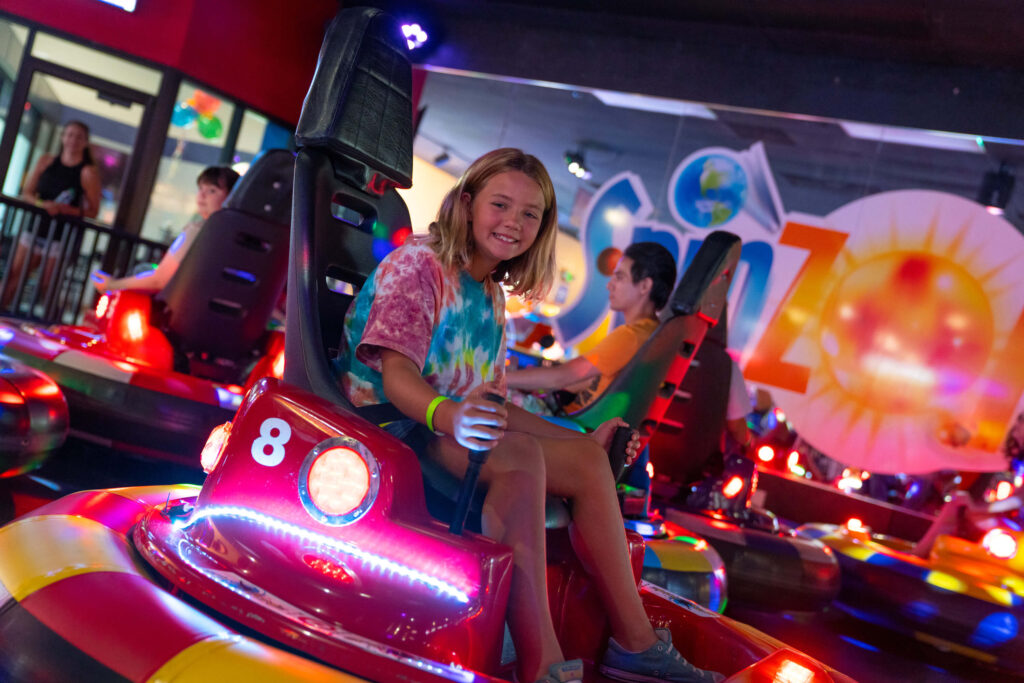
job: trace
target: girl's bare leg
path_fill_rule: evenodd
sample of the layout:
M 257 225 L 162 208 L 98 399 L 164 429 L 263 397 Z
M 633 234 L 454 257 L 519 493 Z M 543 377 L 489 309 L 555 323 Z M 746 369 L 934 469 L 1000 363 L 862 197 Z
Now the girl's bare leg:
M 60 250 L 51 248 L 46 255 L 42 274 L 40 280 L 40 295 L 39 300 L 45 302 L 50 290 L 54 285 L 53 279 L 57 264 L 60 254 Z
M 657 639 L 639 596 L 628 553 L 624 527 L 607 454 L 593 439 L 582 437 L 578 439 L 537 438 L 543 450 L 547 474 L 547 492 L 571 500 L 573 521 L 569 532 L 576 553 L 595 582 L 607 610 L 614 639 L 628 650 L 641 651 L 653 645 Z
M 490 486 L 483 506 L 482 529 L 485 535 L 512 548 L 514 561 L 508 612 L 509 628 L 516 648 L 518 679 L 524 683 L 536 680 L 553 664 L 564 660 L 555 632 L 547 597 L 544 510 L 545 488 L 545 459 L 536 438 L 520 433 L 507 433 L 491 452 L 481 472 L 481 480 Z M 467 450 L 446 436 L 435 441 L 430 454 L 450 472 L 461 477 L 467 466 Z
M 19 279 L 25 267 L 25 262 L 31 257 L 28 267 L 30 271 L 38 265 L 41 255 L 34 247 L 25 244 L 20 239 L 16 245 L 8 273 L 7 283 L 0 299 L 0 306 L 6 308 L 10 306 L 17 288 Z

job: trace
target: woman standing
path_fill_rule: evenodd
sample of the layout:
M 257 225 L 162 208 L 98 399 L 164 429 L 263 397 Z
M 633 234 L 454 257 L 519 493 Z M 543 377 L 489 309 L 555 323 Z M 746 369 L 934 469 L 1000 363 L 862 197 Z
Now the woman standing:
M 95 218 L 99 213 L 100 178 L 89 147 L 89 128 L 81 121 L 68 121 L 61 135 L 61 145 L 56 155 L 45 154 L 40 157 L 23 187 L 22 197 L 44 209 L 52 217 L 65 216 Z M 42 290 L 48 289 L 59 254 L 60 240 L 64 227 L 62 221 L 56 220 L 43 225 L 34 237 L 28 230 L 22 233 L 13 257 L 2 299 L 3 305 L 8 306 L 15 292 L 27 259 L 30 254 L 29 270 L 37 267 L 46 248 L 46 262 L 41 279 Z

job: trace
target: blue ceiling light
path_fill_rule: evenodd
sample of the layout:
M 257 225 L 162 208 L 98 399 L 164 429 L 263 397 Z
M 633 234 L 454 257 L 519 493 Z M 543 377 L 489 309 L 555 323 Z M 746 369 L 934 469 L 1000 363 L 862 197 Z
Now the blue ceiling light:
M 406 40 L 409 49 L 414 50 L 424 45 L 428 39 L 428 35 L 424 29 L 417 23 L 404 23 L 401 28 L 402 33 Z

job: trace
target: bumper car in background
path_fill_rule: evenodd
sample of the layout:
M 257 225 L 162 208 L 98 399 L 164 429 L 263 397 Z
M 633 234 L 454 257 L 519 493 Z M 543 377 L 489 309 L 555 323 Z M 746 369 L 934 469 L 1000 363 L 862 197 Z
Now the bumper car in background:
M 60 387 L 43 373 L 4 356 L 0 356 L 0 524 L 12 518 L 16 510 L 11 483 L 14 478 L 38 468 L 50 454 L 64 443 L 68 432 L 68 408 Z
M 727 232 L 716 231 L 707 235 L 668 301 L 661 323 L 600 395 L 583 409 L 572 413 L 562 413 L 550 419 L 571 429 L 593 429 L 612 417 L 620 417 L 639 430 L 644 446 L 661 421 L 674 393 L 690 369 L 691 360 L 725 307 L 726 295 L 738 262 L 741 246 L 739 238 Z M 647 497 L 635 495 L 627 485 L 619 484 L 626 526 L 642 535 L 648 543 L 643 565 L 644 578 L 717 611 L 724 610 L 726 602 L 726 573 L 716 552 L 686 525 L 669 522 L 650 512 Z M 625 461 L 612 462 L 613 469 L 622 482 Z
M 967 538 L 951 534 L 939 534 L 926 556 L 913 542 L 873 532 L 854 518 L 845 525 L 807 524 L 798 528 L 800 535 L 819 540 L 833 549 L 842 570 L 842 590 L 836 605 L 856 618 L 902 632 L 945 651 L 952 651 L 1020 675 L 1024 672 L 1024 549 L 1024 537 L 1020 517 L 994 512 L 985 525 Z
M 686 527 L 707 540 L 723 559 L 729 581 L 729 600 L 758 609 L 797 611 L 816 611 L 824 608 L 837 596 L 840 588 L 840 571 L 832 550 L 822 542 L 799 536 L 769 511 L 755 508 L 751 503 L 757 484 L 758 473 L 753 462 L 741 456 L 726 457 L 721 471 L 710 473 L 691 488 L 684 505 L 659 503 L 667 520 Z
M 167 286 L 153 297 L 129 290 L 101 297 L 97 306 L 97 327 L 35 324 L 12 319 L 0 319 L 0 351 L 48 375 L 59 385 L 69 403 L 71 433 L 105 445 L 194 465 L 194 454 L 213 427 L 230 419 L 241 402 L 244 389 L 264 375 L 281 376 L 284 343 L 281 332 L 266 329 L 285 283 L 294 155 L 286 150 L 270 150 L 259 157 L 233 190 L 222 209 L 210 216 Z
M 839 593 L 839 568 L 829 548 L 813 539 L 799 538 L 772 514 L 753 505 L 758 473 L 754 462 L 740 452 L 721 455 L 732 363 L 726 351 L 727 319 L 723 314 L 695 353 L 695 366 L 671 394 L 665 420 L 652 437 L 650 449 L 653 477 L 644 483 L 652 489 L 652 505 L 669 521 L 688 529 L 707 540 L 725 562 L 729 601 L 756 609 L 814 611 L 824 608 Z
M 722 614 L 727 606 L 728 584 L 724 562 L 719 554 L 704 538 L 688 529 L 665 519 L 649 509 L 649 493 L 620 483 L 619 487 L 626 529 L 643 536 L 645 548 L 642 565 L 642 579 L 692 601 Z
M 47 376 L 21 363 L 0 355 L 0 479 L 13 477 L 35 469 L 44 461 L 48 454 L 63 445 L 68 431 L 68 408 L 60 387 Z

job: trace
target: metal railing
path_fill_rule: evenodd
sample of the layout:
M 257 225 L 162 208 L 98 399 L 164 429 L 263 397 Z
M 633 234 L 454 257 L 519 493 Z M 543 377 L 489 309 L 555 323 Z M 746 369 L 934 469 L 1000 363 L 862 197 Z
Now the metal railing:
M 0 314 L 48 323 L 77 324 L 94 304 L 97 295 L 88 275 L 98 267 L 117 277 L 133 272 L 137 266 L 158 262 L 168 246 L 76 217 L 51 216 L 42 208 L 12 197 L 0 195 Z

